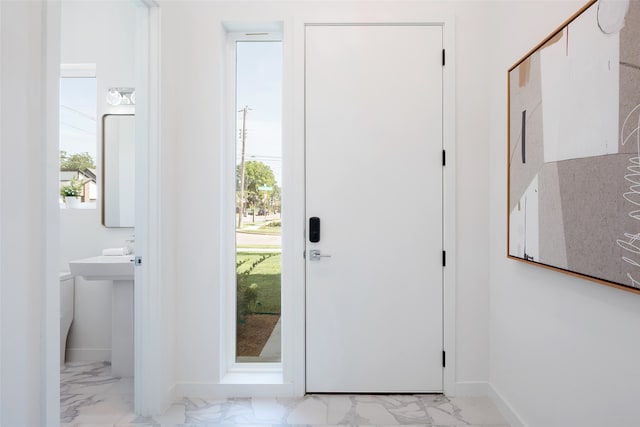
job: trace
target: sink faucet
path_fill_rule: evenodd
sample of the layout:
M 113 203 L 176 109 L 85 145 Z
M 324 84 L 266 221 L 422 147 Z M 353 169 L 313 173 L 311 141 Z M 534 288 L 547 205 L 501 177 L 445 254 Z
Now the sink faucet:
M 125 240 L 126 244 L 126 247 L 130 255 L 134 253 L 135 235 L 131 235 L 130 238 Z

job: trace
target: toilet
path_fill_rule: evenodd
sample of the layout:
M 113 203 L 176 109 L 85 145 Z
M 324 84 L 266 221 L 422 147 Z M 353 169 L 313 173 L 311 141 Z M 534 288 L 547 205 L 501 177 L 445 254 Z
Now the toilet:
M 69 272 L 60 272 L 60 362 L 63 366 L 65 362 L 66 345 L 68 334 L 74 315 L 74 276 Z

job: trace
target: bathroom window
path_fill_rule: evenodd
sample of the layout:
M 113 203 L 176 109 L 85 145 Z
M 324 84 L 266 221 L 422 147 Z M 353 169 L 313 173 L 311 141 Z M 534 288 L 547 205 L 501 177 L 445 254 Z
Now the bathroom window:
M 63 66 L 61 70 L 60 89 L 60 128 L 59 132 L 60 166 L 59 184 L 60 190 L 60 207 L 65 208 L 95 208 L 97 196 L 96 170 L 97 148 L 97 122 L 96 117 L 97 99 L 97 85 L 95 75 L 95 67 L 88 66 L 71 68 Z
M 235 221 L 236 277 L 235 290 L 236 298 L 235 363 L 281 363 L 280 317 L 281 313 L 281 240 L 282 126 L 282 41 L 269 35 L 260 36 L 245 34 L 235 41 L 235 112 L 236 116 L 235 173 Z

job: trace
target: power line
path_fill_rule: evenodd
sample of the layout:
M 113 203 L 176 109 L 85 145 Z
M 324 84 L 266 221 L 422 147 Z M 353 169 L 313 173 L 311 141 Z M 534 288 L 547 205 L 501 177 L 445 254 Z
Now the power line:
M 258 160 L 268 162 L 273 162 L 278 163 L 276 162 L 280 162 L 283 160 L 280 158 L 271 157 L 255 156 L 249 156 L 245 155 L 245 159 L 246 158 L 253 160 Z M 236 160 L 241 160 L 241 156 L 236 156 Z
M 95 130 L 93 130 L 93 131 L 80 128 L 72 125 L 68 123 L 62 122 L 61 124 L 62 126 L 66 126 L 71 128 L 82 132 L 91 135 L 95 135 Z
M 60 105 L 61 108 L 65 109 L 80 115 L 94 122 L 96 122 L 96 118 L 95 117 L 83 112 L 73 108 L 69 107 L 65 105 Z

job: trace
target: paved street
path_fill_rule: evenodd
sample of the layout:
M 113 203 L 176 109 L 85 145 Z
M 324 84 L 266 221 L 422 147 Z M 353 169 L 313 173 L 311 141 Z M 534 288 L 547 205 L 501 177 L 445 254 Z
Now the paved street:
M 281 245 L 281 236 L 277 235 L 249 234 L 251 233 L 236 232 L 236 243 L 238 247 L 249 246 L 263 246 L 267 245 L 272 246 L 277 245 Z M 269 250 L 271 251 L 275 251 L 280 249 Z

